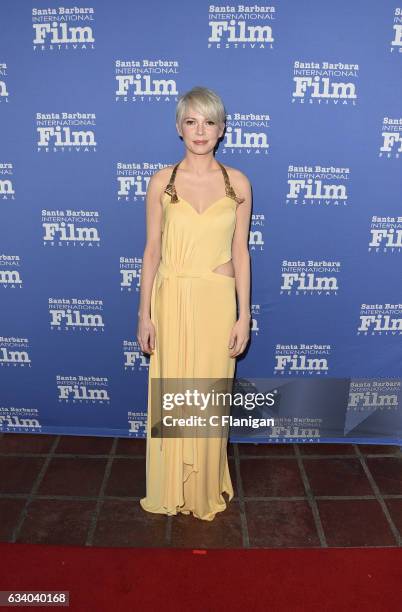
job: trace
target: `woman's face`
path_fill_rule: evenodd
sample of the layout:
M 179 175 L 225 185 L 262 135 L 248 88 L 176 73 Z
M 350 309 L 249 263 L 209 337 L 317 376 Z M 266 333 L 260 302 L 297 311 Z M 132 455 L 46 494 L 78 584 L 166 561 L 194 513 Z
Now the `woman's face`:
M 204 154 L 209 152 L 214 149 L 217 141 L 222 135 L 224 131 L 224 125 L 215 123 L 214 121 L 208 119 L 189 105 L 184 115 L 181 125 L 177 125 L 178 134 L 182 137 L 187 148 L 191 151 L 198 154 Z

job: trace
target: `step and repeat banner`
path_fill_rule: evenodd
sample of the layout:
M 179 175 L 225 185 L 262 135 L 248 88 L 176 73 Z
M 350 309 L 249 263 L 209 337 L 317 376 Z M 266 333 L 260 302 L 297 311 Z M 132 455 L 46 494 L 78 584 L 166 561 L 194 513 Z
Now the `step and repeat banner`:
M 186 152 L 175 128 L 175 109 L 179 96 L 196 85 L 212 88 L 223 98 L 227 112 L 227 129 L 216 159 L 247 174 L 254 189 L 249 244 L 252 266 L 252 328 L 250 345 L 236 366 L 236 385 L 245 392 L 263 386 L 278 397 L 275 407 L 252 416 L 275 418 L 274 427 L 232 426 L 232 441 L 279 442 L 340 441 L 402 443 L 402 2 L 335 2 L 283 0 L 269 4 L 230 4 L 171 1 L 14 2 L 3 0 L 0 5 L 0 390 L 0 431 L 127 437 L 145 437 L 149 357 L 142 353 L 136 339 L 141 267 L 145 238 L 145 196 L 152 173 L 181 159 Z

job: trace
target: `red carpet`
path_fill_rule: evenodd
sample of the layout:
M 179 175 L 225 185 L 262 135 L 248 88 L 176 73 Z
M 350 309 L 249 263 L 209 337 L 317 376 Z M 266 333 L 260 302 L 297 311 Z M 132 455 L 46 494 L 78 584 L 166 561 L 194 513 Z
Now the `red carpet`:
M 200 610 L 287 610 L 348 611 L 353 608 L 380 611 L 400 610 L 402 577 L 402 548 L 368 548 L 212 550 L 73 547 L 20 544 L 0 544 L 1 569 L 0 590 L 70 590 L 70 610 L 128 612 L 147 606 L 154 610 L 188 609 L 192 612 Z

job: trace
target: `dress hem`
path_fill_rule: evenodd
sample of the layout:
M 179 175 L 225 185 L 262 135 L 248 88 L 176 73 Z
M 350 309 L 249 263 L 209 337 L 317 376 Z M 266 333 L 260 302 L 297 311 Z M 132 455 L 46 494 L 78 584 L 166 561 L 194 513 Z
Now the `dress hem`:
M 224 507 L 218 508 L 214 511 L 203 516 L 199 516 L 197 513 L 192 510 L 188 509 L 180 509 L 180 506 L 176 506 L 175 510 L 169 511 L 166 506 L 160 507 L 156 509 L 152 509 L 145 506 L 145 498 L 141 498 L 139 502 L 142 509 L 145 511 L 157 514 L 164 514 L 167 516 L 176 516 L 179 514 L 184 514 L 186 515 L 193 514 L 194 517 L 201 520 L 212 521 L 215 517 L 217 513 L 222 512 L 227 509 L 229 503 L 234 497 L 234 493 L 225 490 L 221 493 L 226 493 L 228 496 L 228 501 L 224 503 Z

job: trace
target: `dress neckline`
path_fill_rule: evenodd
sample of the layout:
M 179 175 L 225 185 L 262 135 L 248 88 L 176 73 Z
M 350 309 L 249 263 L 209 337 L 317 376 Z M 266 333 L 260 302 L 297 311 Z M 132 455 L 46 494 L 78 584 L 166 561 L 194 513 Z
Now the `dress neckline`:
M 191 203 L 184 199 L 185 198 L 179 197 L 180 201 L 187 205 L 193 210 L 196 215 L 200 216 L 204 216 L 207 212 L 209 210 L 221 202 L 222 202 L 228 198 L 228 196 L 226 195 L 216 200 L 201 212 L 197 211 Z
M 220 198 L 219 198 L 213 202 L 202 211 L 200 212 L 189 202 L 177 194 L 174 183 L 177 170 L 182 160 L 180 160 L 174 167 L 171 174 L 170 179 L 165 191 L 171 198 L 171 202 L 177 202 L 180 200 L 192 208 L 195 214 L 201 217 L 210 209 L 227 198 L 234 200 L 238 203 L 239 199 L 230 183 L 229 177 L 225 167 L 217 160 L 216 160 L 222 172 L 224 178 L 226 195 Z

